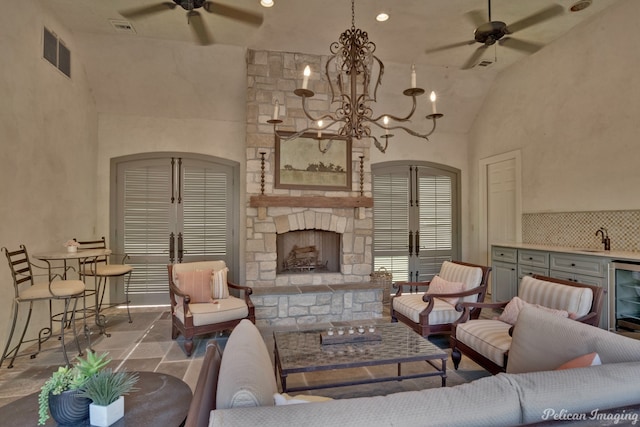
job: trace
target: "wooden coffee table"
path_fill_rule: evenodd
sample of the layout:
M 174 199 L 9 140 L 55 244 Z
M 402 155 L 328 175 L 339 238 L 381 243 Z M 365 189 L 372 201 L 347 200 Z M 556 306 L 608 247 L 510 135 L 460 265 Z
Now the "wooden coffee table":
M 322 330 L 304 331 L 274 332 L 275 375 L 280 377 L 283 392 L 292 392 L 304 390 L 320 389 L 372 383 L 437 376 L 441 377 L 441 385 L 446 387 L 446 364 L 448 353 L 434 345 L 411 329 L 400 323 L 376 324 L 376 332 L 381 334 L 382 340 L 357 343 L 333 344 L 322 344 L 320 336 Z M 347 380 L 338 382 L 287 388 L 287 377 L 291 374 L 382 365 L 397 364 L 397 375 L 373 378 Z M 415 374 L 403 375 L 401 363 L 423 361 L 435 369 Z

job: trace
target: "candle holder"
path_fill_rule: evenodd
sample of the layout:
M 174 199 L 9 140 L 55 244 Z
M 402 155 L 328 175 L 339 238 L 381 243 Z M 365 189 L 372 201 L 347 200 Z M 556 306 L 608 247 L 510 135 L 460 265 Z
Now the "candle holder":
M 265 158 L 266 152 L 260 152 L 261 158 L 261 195 L 264 195 L 265 185 Z
M 364 157 L 362 154 L 360 157 L 359 155 L 360 163 L 360 196 L 364 196 Z

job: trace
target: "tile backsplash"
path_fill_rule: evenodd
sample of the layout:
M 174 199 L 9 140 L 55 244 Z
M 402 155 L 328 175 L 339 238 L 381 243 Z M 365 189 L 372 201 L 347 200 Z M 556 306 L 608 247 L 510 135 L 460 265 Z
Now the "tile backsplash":
M 523 214 L 522 220 L 523 238 L 523 243 L 573 247 L 580 248 L 602 248 L 601 238 L 595 235 L 596 231 L 601 227 L 607 228 L 611 242 L 611 250 L 640 252 L 640 210 L 625 210 L 623 211 L 602 211 L 551 213 L 537 213 Z

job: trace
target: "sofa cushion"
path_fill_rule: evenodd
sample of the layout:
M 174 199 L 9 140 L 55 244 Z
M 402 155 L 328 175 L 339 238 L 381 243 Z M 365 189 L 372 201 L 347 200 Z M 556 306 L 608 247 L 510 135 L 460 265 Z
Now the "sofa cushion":
M 409 427 L 440 426 L 466 426 L 483 427 L 512 426 L 520 423 L 520 404 L 518 395 L 513 386 L 507 379 L 498 377 L 486 377 L 475 381 L 457 386 L 396 393 L 383 396 L 333 400 L 305 405 L 288 405 L 271 408 L 262 407 L 256 408 L 215 409 L 211 414 L 209 426 L 258 426 L 265 427 L 302 426 L 306 427 L 349 426 L 396 426 Z
M 593 293 L 591 289 L 582 287 L 569 286 L 561 284 L 533 278 L 529 276 L 524 276 L 521 281 L 518 291 L 518 296 L 527 302 L 533 304 L 538 304 L 542 306 L 554 309 L 567 311 L 569 313 L 574 313 L 578 317 L 584 316 L 590 312 L 593 298 Z
M 557 317 L 531 307 L 525 307 L 520 313 L 517 324 L 514 328 L 507 369 L 507 373 L 517 373 L 537 371 L 552 370 L 566 361 L 591 352 L 597 352 L 603 364 L 636 361 L 640 352 L 640 341 L 626 337 L 589 325 L 569 319 Z
M 236 297 L 231 296 L 225 299 L 201 303 L 190 304 L 188 316 L 192 316 L 194 326 L 198 326 L 207 325 L 245 318 L 248 316 L 248 308 L 244 300 Z M 182 305 L 177 305 L 175 311 L 175 316 L 184 324 L 185 320 Z
M 277 387 L 272 363 L 267 348 L 259 331 L 253 323 L 246 319 L 238 324 L 230 335 L 223 352 L 218 383 L 216 402 L 216 408 L 230 408 L 252 406 L 274 406 L 273 394 L 277 392 Z
M 426 293 L 427 295 L 432 294 L 444 294 L 459 293 L 467 289 L 466 288 L 465 284 L 461 282 L 451 282 L 441 278 L 440 276 L 436 275 L 430 282 L 429 287 Z M 457 297 L 448 298 L 440 297 L 440 299 L 454 306 L 461 298 Z
M 467 345 L 467 346 L 481 354 L 499 366 L 504 368 L 504 354 L 509 350 L 512 340 L 509 334 L 510 324 L 497 320 L 479 319 L 457 325 L 456 330 L 456 340 Z
M 591 416 L 607 409 L 639 404 L 638 381 L 640 377 L 640 363 L 636 362 L 610 364 L 580 369 L 573 369 L 558 371 L 551 371 L 533 372 L 515 375 L 509 374 L 501 374 L 497 376 L 506 376 L 516 388 L 522 405 L 522 423 L 537 423 L 543 421 L 554 420 L 554 416 L 564 416 L 566 421 L 573 414 L 585 413 L 588 421 Z M 609 425 L 593 423 L 588 425 Z
M 422 300 L 424 294 L 419 293 L 417 294 L 404 294 L 398 297 L 393 298 L 393 306 L 394 310 L 404 315 L 416 323 L 420 323 L 419 314 L 427 308 L 427 303 Z M 454 306 L 438 298 L 434 298 L 434 307 L 429 316 L 429 325 L 435 325 L 452 323 L 458 319 L 463 313 L 456 311 Z
M 275 393 L 273 397 L 274 397 L 274 402 L 276 406 L 288 405 L 293 404 L 297 404 L 318 402 L 322 402 L 332 400 L 332 398 L 321 396 L 299 394 L 301 395 L 292 396 L 286 393 Z

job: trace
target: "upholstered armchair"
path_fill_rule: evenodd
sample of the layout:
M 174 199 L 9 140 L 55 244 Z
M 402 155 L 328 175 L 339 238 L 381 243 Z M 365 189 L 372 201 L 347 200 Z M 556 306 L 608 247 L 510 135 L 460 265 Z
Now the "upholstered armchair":
M 241 320 L 246 318 L 255 324 L 255 308 L 250 298 L 252 288 L 231 283 L 227 279 L 228 270 L 224 261 L 202 261 L 189 263 L 168 265 L 169 286 L 172 320 L 172 339 L 176 339 L 181 333 L 185 339 L 184 350 L 189 357 L 193 350 L 193 337 L 234 328 Z M 229 290 L 237 292 L 239 296 L 232 295 Z
M 509 301 L 493 303 L 476 303 L 462 302 L 457 305 L 464 311 L 459 320 L 455 322 L 450 339 L 454 368 L 458 369 L 463 354 L 493 374 L 506 371 L 511 340 L 511 332 L 517 320 L 518 313 L 523 307 L 532 305 L 562 317 L 566 317 L 595 326 L 599 324 L 602 305 L 603 291 L 601 287 L 535 275 L 523 277 L 519 286 L 518 296 Z M 485 308 L 497 311 L 491 318 L 471 318 L 471 311 Z
M 453 323 L 462 315 L 461 310 L 457 310 L 455 306 L 458 301 L 473 302 L 483 301 L 486 291 L 490 267 L 466 263 L 458 261 L 445 261 L 442 265 L 440 272 L 429 282 L 399 282 L 395 284 L 398 288 L 397 293 L 392 297 L 390 305 L 392 322 L 400 321 L 406 324 L 424 337 L 434 334 L 450 334 Z M 478 318 L 480 310 L 470 312 L 471 318 Z

